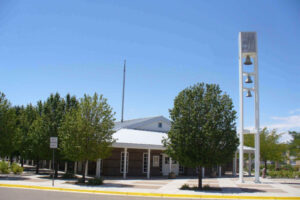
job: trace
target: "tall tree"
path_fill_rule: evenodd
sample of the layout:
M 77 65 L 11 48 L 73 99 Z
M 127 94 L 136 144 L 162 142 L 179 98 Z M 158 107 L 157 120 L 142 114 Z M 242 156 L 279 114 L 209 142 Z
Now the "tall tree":
M 280 133 L 279 135 L 275 129 L 270 132 L 266 127 L 260 132 L 260 158 L 263 162 L 264 161 L 266 173 L 267 171 L 267 161 L 282 161 L 284 158 L 284 153 L 286 150 L 286 145 L 284 144 L 279 143 L 279 139 L 281 135 Z M 253 134 L 249 134 L 244 136 L 244 144 L 248 146 L 254 147 L 254 136 Z
M 60 129 L 59 130 L 59 137 L 60 141 L 59 146 L 62 151 L 70 160 L 75 161 L 81 161 L 84 163 L 82 173 L 83 181 L 85 181 L 85 167 L 88 160 L 95 161 L 100 158 L 104 158 L 108 156 L 110 151 L 110 146 L 114 141 L 112 137 L 113 132 L 114 120 L 114 114 L 106 99 L 101 95 L 95 93 L 93 97 L 86 95 L 81 99 L 77 109 L 72 109 L 65 115 L 64 120 Z
M 19 129 L 19 153 L 21 157 L 21 165 L 23 166 L 24 159 L 29 159 L 30 152 L 28 147 L 30 146 L 28 136 L 30 128 L 33 123 L 37 118 L 37 111 L 35 107 L 31 104 L 30 104 L 25 107 L 19 107 L 18 121 L 19 121 L 18 125 Z
M 202 189 L 202 176 L 201 167 L 210 167 L 214 165 L 219 165 L 227 162 L 232 159 L 233 155 L 237 148 L 238 144 L 238 139 L 236 135 L 235 126 L 236 113 L 233 109 L 233 102 L 227 94 L 222 94 L 222 92 L 218 85 L 199 83 L 180 92 L 174 101 L 174 107 L 169 110 L 171 119 L 171 128 L 168 134 L 168 138 L 164 140 L 164 144 L 167 148 L 166 152 L 173 158 L 184 166 L 194 167 L 198 167 L 198 185 L 199 189 Z
M 64 99 L 60 97 L 59 93 L 55 93 L 57 94 L 50 94 L 50 95 L 44 103 L 43 106 L 42 113 L 44 125 L 48 127 L 46 129 L 48 137 L 47 141 L 48 147 L 46 156 L 47 158 L 51 158 L 51 150 L 49 147 L 49 138 L 52 137 L 58 137 L 58 130 L 61 125 L 61 123 L 65 113 L 65 103 Z M 60 151 L 59 149 L 56 150 L 55 163 L 55 177 L 57 177 L 58 173 L 58 161 L 63 158 L 63 156 Z
M 0 92 L 0 156 L 9 156 L 11 159 L 13 154 L 17 149 L 16 141 L 18 141 L 18 138 L 16 122 L 16 112 L 14 108 L 12 108 L 10 103 L 6 98 L 4 93 Z

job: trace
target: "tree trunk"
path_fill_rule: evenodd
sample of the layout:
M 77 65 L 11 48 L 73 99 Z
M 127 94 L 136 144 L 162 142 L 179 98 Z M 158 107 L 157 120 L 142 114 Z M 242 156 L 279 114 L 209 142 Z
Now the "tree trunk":
M 86 162 L 88 161 L 84 161 L 83 163 L 82 172 L 82 180 L 84 184 L 85 182 L 85 174 Z
M 59 161 L 56 161 L 55 164 L 55 175 L 54 175 L 56 179 L 58 176 L 58 167 Z
M 265 175 L 267 175 L 267 160 L 264 161 L 265 165 Z
M 202 168 L 200 165 L 198 168 L 198 189 L 201 190 L 202 190 Z
M 24 165 L 24 160 L 22 156 L 21 161 L 21 167 L 25 166 Z
M 36 174 L 40 173 L 39 172 L 39 159 L 37 159 L 36 162 Z
M 13 161 L 13 156 L 11 154 L 10 159 L 10 165 L 12 165 Z

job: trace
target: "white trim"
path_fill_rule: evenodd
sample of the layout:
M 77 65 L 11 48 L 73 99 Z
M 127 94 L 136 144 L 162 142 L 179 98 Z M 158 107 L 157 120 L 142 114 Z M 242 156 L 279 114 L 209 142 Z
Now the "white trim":
M 119 148 L 127 148 L 140 149 L 144 149 L 161 150 L 165 150 L 166 148 L 162 145 L 158 145 L 142 144 L 126 143 L 114 143 L 113 142 L 112 147 Z

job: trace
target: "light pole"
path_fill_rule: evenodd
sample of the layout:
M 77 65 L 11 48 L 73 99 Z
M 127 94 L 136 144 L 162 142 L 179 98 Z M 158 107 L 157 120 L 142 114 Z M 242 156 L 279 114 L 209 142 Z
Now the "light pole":
M 244 138 L 244 134 L 251 132 L 244 129 L 244 92 L 246 92 L 246 97 L 252 97 L 251 90 L 254 94 L 255 98 L 254 105 L 255 103 L 255 132 L 254 130 L 255 138 L 255 182 L 259 183 L 260 150 L 259 133 L 259 92 L 258 75 L 258 71 L 257 40 L 257 36 L 256 32 L 240 32 L 239 35 L 239 84 L 240 102 L 239 107 L 240 105 L 240 124 L 239 137 L 240 141 L 239 158 L 239 181 L 244 183 L 243 176 L 243 154 Z M 251 67 L 252 63 L 251 58 L 254 63 L 253 71 L 249 70 L 245 71 L 244 69 L 244 65 Z M 253 87 L 247 87 L 243 85 L 244 77 L 246 77 L 245 84 L 252 84 L 253 82 L 251 78 L 252 77 L 254 78 L 254 82 Z

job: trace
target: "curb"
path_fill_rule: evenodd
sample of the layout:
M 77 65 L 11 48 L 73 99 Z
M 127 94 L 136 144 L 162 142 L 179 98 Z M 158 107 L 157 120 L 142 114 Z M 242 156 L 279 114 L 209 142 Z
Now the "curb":
M 181 194 L 173 194 L 155 193 L 151 193 L 129 192 L 107 191 L 92 190 L 84 189 L 59 188 L 55 187 L 35 186 L 26 185 L 8 184 L 0 184 L 0 187 L 17 188 L 34 189 L 41 190 L 58 191 L 75 192 L 84 193 L 105 194 L 121 195 L 132 196 L 156 197 L 163 197 L 184 198 L 203 198 L 208 199 L 212 198 L 217 199 L 259 199 L 280 200 L 300 200 L 300 197 L 283 197 L 261 196 L 243 196 L 211 195 L 203 195 Z

